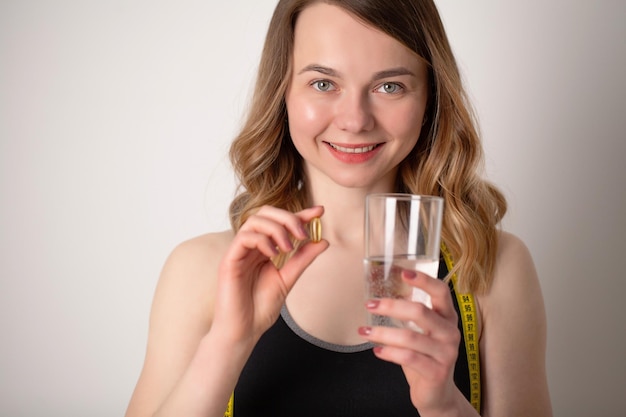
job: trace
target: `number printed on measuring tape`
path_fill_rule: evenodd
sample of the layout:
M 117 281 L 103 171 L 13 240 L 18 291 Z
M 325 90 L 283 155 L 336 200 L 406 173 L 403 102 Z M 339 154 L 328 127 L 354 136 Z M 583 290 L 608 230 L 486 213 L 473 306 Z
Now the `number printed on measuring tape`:
M 481 403 L 481 389 L 480 366 L 480 360 L 478 340 L 478 329 L 476 311 L 476 305 L 472 294 L 460 294 L 457 287 L 457 278 L 456 274 L 452 274 L 451 278 L 459 307 L 463 330 L 468 366 L 470 382 L 470 401 L 475 410 L 480 413 Z M 441 250 L 449 272 L 454 266 L 451 256 L 445 245 L 441 244 Z

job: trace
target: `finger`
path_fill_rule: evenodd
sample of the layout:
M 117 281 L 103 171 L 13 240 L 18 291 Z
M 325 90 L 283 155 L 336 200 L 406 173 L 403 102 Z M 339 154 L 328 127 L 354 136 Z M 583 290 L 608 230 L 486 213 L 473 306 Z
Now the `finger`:
M 294 244 L 292 240 L 292 236 L 283 223 L 280 223 L 270 218 L 256 215 L 249 218 L 245 225 L 240 230 L 240 232 L 254 233 L 263 235 L 269 238 L 274 244 L 274 246 L 284 252 L 289 252 L 294 249 Z
M 304 222 L 308 222 L 314 218 L 315 217 L 321 217 L 324 213 L 324 207 L 322 206 L 314 206 L 300 211 L 295 214 Z
M 308 242 L 296 251 L 294 255 L 289 258 L 280 270 L 281 275 L 289 291 L 291 289 L 301 274 L 315 259 L 318 256 L 327 249 L 329 245 L 327 241 L 323 240 L 316 243 Z
M 408 349 L 391 346 L 378 346 L 373 349 L 374 354 L 379 358 L 413 370 L 422 376 L 431 379 L 444 373 L 445 369 L 443 368 L 441 363 L 435 360 L 430 356 Z
M 419 272 L 407 270 L 403 270 L 402 277 L 408 285 L 421 289 L 430 295 L 433 309 L 447 319 L 452 320 L 452 319 L 456 320 L 456 311 L 455 311 L 450 289 L 447 283 L 441 280 L 433 278 L 426 274 Z
M 294 237 L 299 240 L 304 240 L 309 237 L 308 232 L 304 225 L 314 217 L 319 217 L 323 212 L 323 208 L 319 207 L 319 206 L 303 210 L 297 213 L 292 213 L 285 210 L 270 206 L 264 206 L 256 212 L 249 220 L 254 219 L 265 219 L 270 220 L 281 226 Z M 254 220 L 251 225 L 255 224 Z
M 236 262 L 244 259 L 250 255 L 251 250 L 256 250 L 268 258 L 275 256 L 279 253 L 275 246 L 277 246 L 274 240 L 264 234 L 256 232 L 240 230 L 237 234 L 224 258 Z
M 385 350 L 408 355 L 414 358 L 418 355 L 443 365 L 447 365 L 455 362 L 458 354 L 458 345 L 460 337 L 451 339 L 450 341 L 444 342 L 437 340 L 429 335 L 420 333 L 406 328 L 395 328 L 378 326 L 376 327 L 361 327 L 358 332 L 369 341 L 381 347 Z M 402 360 L 397 356 L 392 361 L 402 364 L 408 364 L 406 357 Z M 411 351 L 417 355 L 410 354 Z
M 309 233 L 304 224 L 310 222 L 313 218 L 322 216 L 324 212 L 323 206 L 316 206 L 293 213 L 285 210 L 270 206 L 263 206 L 253 214 L 242 228 L 247 227 L 252 227 L 258 219 L 268 219 L 282 226 L 293 236 L 299 240 L 305 240 L 309 238 Z
M 324 210 L 322 206 L 316 206 L 311 208 L 303 210 L 295 214 L 299 216 L 303 223 L 303 225 L 307 234 L 307 240 L 311 240 L 314 242 L 319 242 L 322 237 L 322 231 L 320 218 L 323 214 Z
M 406 349 L 417 352 L 430 357 L 435 357 L 439 352 L 440 343 L 427 334 L 414 331 L 408 328 L 389 327 L 381 326 L 363 327 L 359 329 L 359 333 L 365 337 L 369 341 L 377 345 Z
M 417 326 L 421 331 L 438 339 L 446 341 L 451 338 L 450 333 L 457 330 L 457 324 L 455 319 L 454 321 L 444 317 L 437 312 L 432 310 L 422 303 L 399 299 L 382 298 L 368 301 L 366 307 L 370 313 L 383 316 L 391 317 L 399 321 L 406 323 L 408 327 Z

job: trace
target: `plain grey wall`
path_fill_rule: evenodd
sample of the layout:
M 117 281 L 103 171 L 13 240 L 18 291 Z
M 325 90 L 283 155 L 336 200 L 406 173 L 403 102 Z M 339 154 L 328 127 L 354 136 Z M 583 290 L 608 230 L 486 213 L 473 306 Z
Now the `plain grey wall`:
M 235 187 L 226 156 L 228 145 L 241 120 L 266 27 L 275 1 L 83 1 L 3 0 L 0 11 L 0 416 L 122 416 L 143 361 L 150 304 L 159 270 L 172 247 L 188 237 L 227 226 L 226 209 Z M 468 2 L 438 0 L 440 9 L 481 121 L 486 150 L 486 172 L 505 192 L 512 206 L 503 226 L 523 237 L 534 255 L 546 300 L 549 325 L 548 371 L 555 416 L 617 416 L 626 412 L 626 382 L 625 283 L 621 267 L 626 231 L 626 171 L 623 160 L 626 155 L 626 24 L 626 2 L 620 0 L 574 1 L 569 0 L 519 1 L 483 0 Z

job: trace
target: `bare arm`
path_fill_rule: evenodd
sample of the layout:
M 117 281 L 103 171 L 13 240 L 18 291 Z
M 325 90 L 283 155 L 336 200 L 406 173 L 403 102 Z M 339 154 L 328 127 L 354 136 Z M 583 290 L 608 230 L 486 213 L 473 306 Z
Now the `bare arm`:
M 278 270 L 270 259 L 280 251 L 287 252 L 292 250 L 291 236 L 304 241 L 307 237 L 303 224 L 323 213 L 323 207 L 315 207 L 296 213 L 291 213 L 271 207 L 264 207 L 249 218 L 236 235 L 222 234 L 209 235 L 183 244 L 172 253 L 165 266 L 157 287 L 151 314 L 147 353 L 144 367 L 127 411 L 126 417 L 160 416 L 221 417 L 241 371 L 258 339 L 275 321 L 287 295 L 302 272 L 329 245 L 324 240 L 318 243 L 306 242 Z
M 151 311 L 148 344 L 143 369 L 126 413 L 127 417 L 153 415 L 181 377 L 191 361 L 201 341 L 210 329 L 217 283 L 217 260 L 223 255 L 232 236 L 223 235 L 206 235 L 183 243 L 172 252 L 165 264 L 158 282 Z
M 501 238 L 493 285 L 489 293 L 477 299 L 482 310 L 483 326 L 481 340 L 481 355 L 483 374 L 484 400 L 483 415 L 493 417 L 506 416 L 510 417 L 521 416 L 547 417 L 552 416 L 551 405 L 548 390 L 545 365 L 546 343 L 547 335 L 544 303 L 536 271 L 528 249 L 519 239 L 509 234 L 504 233 Z

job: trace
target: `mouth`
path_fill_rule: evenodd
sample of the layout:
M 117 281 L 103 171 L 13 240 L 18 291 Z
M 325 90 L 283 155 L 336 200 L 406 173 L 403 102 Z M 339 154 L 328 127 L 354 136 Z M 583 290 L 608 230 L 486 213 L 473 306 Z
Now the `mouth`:
M 347 146 L 342 146 L 328 142 L 324 142 L 336 151 L 345 153 L 360 154 L 370 152 L 382 144 L 363 145 Z

